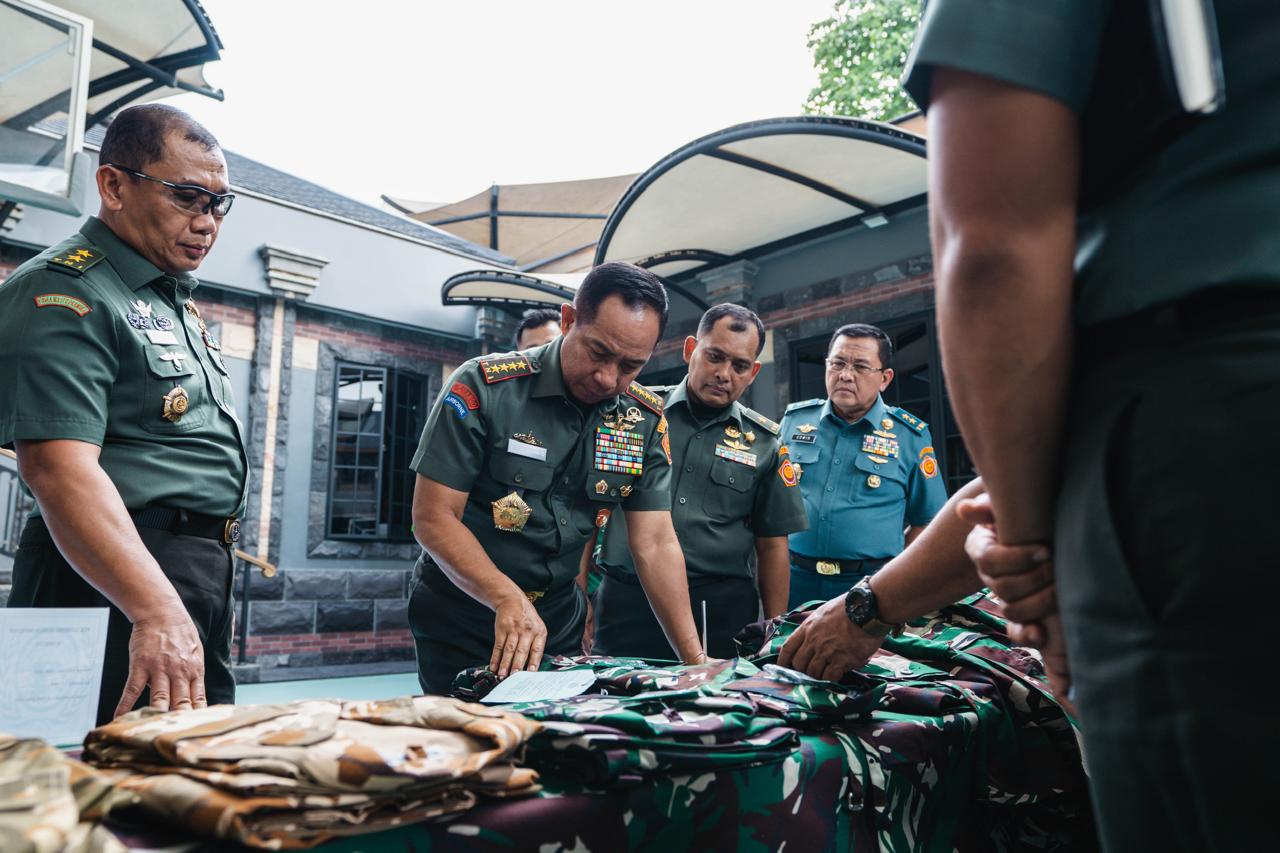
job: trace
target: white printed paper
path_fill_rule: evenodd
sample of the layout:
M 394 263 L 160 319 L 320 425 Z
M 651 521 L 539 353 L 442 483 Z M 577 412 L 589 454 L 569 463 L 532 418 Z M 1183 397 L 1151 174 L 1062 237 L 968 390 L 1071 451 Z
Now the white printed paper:
M 108 608 L 0 608 L 0 731 L 23 737 L 39 737 L 52 745 L 77 745 L 95 725 L 109 614 Z
M 480 701 L 489 704 L 498 704 L 565 699 L 582 694 L 596 682 L 594 671 L 590 669 L 533 672 L 529 671 L 518 671 L 511 674 Z

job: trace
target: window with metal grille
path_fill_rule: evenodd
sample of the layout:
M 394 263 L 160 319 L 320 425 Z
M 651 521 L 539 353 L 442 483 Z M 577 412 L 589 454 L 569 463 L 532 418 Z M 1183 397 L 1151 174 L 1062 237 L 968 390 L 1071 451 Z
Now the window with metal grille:
M 411 507 L 414 478 L 408 466 L 425 420 L 428 381 L 422 376 L 392 368 L 338 363 L 335 372 L 333 430 L 327 535 L 331 538 L 394 541 L 411 541 Z

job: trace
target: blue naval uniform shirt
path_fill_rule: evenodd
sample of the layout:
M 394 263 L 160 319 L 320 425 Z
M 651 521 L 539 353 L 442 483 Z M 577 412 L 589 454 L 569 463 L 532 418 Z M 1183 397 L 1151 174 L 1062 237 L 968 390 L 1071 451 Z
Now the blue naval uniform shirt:
M 928 425 L 919 419 L 879 398 L 864 417 L 852 425 L 834 413 L 829 400 L 816 399 L 789 405 L 782 422 L 782 438 L 799 473 L 799 484 L 809 521 L 809 530 L 789 535 L 789 549 L 812 559 L 885 559 L 900 553 L 904 546 L 904 526 L 925 526 L 940 510 L 947 498 Z

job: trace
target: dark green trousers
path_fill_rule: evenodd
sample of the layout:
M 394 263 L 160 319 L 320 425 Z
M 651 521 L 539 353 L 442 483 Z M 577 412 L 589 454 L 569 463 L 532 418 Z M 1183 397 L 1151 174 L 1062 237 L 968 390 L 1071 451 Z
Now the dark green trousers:
M 235 703 L 235 685 L 230 659 L 233 621 L 232 586 L 232 560 L 229 548 L 214 540 L 182 535 L 143 527 L 137 529 L 142 540 L 176 590 L 193 621 L 204 648 L 206 696 L 209 704 Z M 14 565 L 9 607 L 106 607 L 110 609 L 97 721 L 100 725 L 110 720 L 123 692 L 129 669 L 129 642 L 133 627 L 127 618 L 72 568 L 57 549 L 42 518 L 31 518 L 24 527 Z M 145 707 L 149 702 L 149 693 L 145 689 L 135 707 Z
M 593 653 L 612 657 L 637 657 L 655 660 L 679 660 L 655 615 L 639 580 L 633 576 L 622 580 L 614 575 L 606 575 L 597 591 L 594 610 L 595 626 Z M 702 577 L 689 579 L 689 592 L 694 622 L 702 636 L 704 601 L 706 606 L 708 655 L 717 658 L 731 658 L 738 655 L 733 638 L 743 627 L 761 619 L 761 602 L 754 580 L 749 577 Z
M 1085 340 L 1079 349 L 1080 369 L 1069 420 L 1056 534 L 1057 582 L 1100 835 L 1107 851 L 1251 851 L 1274 845 L 1274 819 L 1263 803 L 1280 785 L 1280 733 L 1274 701 L 1275 614 L 1280 589 L 1280 315 L 1197 327 L 1190 321 L 1167 342 L 1115 347 L 1103 357 Z
M 448 695 L 455 676 L 464 669 L 489 665 L 495 639 L 493 611 L 464 593 L 432 562 L 419 558 L 410 586 L 408 617 L 415 644 L 420 684 L 425 694 Z M 575 582 L 549 592 L 534 605 L 548 632 L 543 658 L 557 655 L 579 655 L 585 622 L 586 606 L 584 594 Z

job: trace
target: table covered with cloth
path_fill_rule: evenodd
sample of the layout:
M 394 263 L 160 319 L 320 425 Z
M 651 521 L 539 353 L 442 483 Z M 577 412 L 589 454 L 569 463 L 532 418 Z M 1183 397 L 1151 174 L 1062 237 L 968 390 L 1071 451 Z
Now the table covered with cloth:
M 325 843 L 312 849 L 328 851 L 559 850 L 1058 850 L 1090 849 L 1093 835 L 1074 727 L 1052 698 L 1037 655 L 1011 645 L 989 599 L 978 595 L 915 623 L 839 684 L 816 681 L 775 665 L 780 646 L 811 610 L 803 608 L 775 621 L 750 626 L 739 638 L 740 658 L 692 667 L 603 658 L 555 658 L 547 668 L 590 667 L 597 677 L 593 693 L 567 700 L 501 706 L 541 725 L 526 743 L 523 765 L 537 770 L 541 789 L 525 797 L 495 800 L 483 796 L 470 808 L 443 819 Z M 128 846 L 149 846 L 186 837 L 183 832 L 129 822 L 112 827 Z M 479 698 L 497 681 L 484 671 L 463 673 L 456 686 L 462 698 Z

